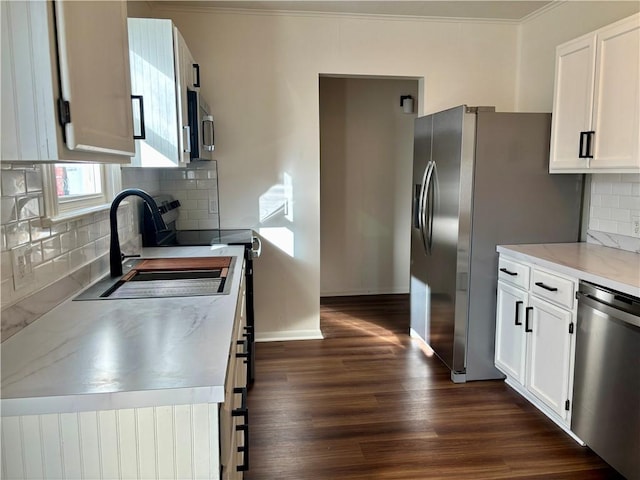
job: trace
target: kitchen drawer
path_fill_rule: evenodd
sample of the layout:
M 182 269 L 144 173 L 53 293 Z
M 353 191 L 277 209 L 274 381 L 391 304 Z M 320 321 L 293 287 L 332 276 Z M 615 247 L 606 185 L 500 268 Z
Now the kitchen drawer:
M 548 300 L 558 305 L 569 309 L 573 309 L 576 287 L 576 281 L 534 268 L 532 275 L 532 280 L 531 291 L 537 296 Z
M 506 258 L 501 255 L 499 259 L 498 274 L 498 279 L 527 290 L 529 287 L 530 267 L 526 265 L 516 261 Z

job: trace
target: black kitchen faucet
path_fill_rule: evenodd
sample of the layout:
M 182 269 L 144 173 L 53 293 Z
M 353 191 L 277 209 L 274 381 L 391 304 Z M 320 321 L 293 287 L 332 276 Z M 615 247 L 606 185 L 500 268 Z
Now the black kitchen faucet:
M 145 202 L 146 206 L 151 212 L 152 218 L 155 225 L 156 231 L 166 230 L 167 227 L 159 211 L 157 204 L 149 194 L 140 189 L 134 188 L 130 188 L 122 191 L 116 195 L 112 202 L 110 210 L 110 273 L 111 277 L 118 277 L 123 274 L 122 265 L 122 255 L 120 247 L 117 225 L 117 210 L 119 205 L 123 199 L 129 196 L 138 196 Z

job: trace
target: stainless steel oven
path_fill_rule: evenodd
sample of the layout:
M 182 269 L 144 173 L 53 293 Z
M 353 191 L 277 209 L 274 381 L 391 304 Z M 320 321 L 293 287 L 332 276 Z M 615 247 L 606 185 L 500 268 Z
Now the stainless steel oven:
M 574 386 L 571 430 L 600 456 L 629 480 L 640 480 L 640 299 L 583 281 L 579 286 Z

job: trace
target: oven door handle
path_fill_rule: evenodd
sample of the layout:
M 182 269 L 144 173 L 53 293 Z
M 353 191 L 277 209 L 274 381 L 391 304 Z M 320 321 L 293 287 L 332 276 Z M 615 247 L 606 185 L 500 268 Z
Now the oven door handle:
M 262 247 L 262 243 L 260 238 L 257 236 L 252 236 L 252 247 L 251 251 L 252 255 L 253 258 L 257 258 L 261 256 Z

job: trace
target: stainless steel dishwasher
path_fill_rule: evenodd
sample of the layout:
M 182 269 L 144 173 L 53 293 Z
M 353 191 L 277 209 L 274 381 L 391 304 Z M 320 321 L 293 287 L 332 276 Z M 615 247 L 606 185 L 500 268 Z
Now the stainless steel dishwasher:
M 574 387 L 571 429 L 594 451 L 629 480 L 640 480 L 640 299 L 582 281 L 579 286 Z

